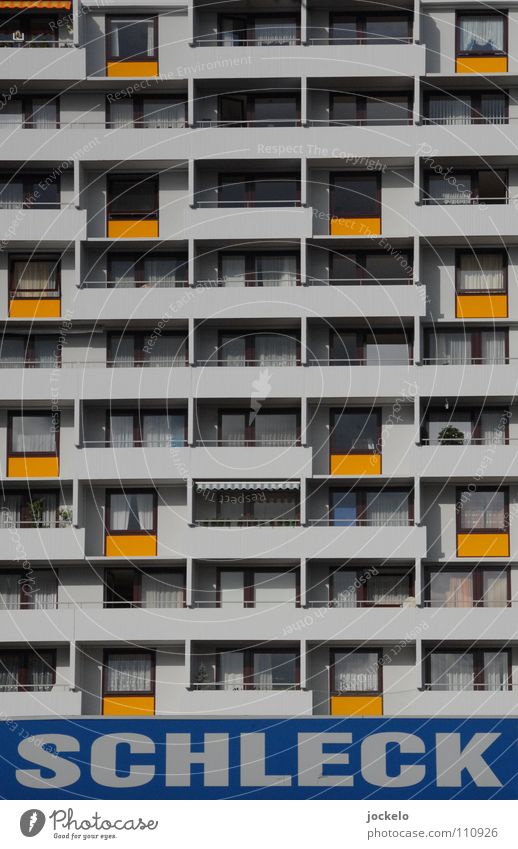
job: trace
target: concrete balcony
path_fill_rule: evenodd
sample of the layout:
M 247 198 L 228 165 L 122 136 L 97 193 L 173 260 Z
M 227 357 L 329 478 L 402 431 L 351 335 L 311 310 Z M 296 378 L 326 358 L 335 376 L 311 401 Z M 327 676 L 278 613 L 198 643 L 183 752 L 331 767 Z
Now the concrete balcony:
M 312 712 L 312 693 L 295 690 L 261 691 L 247 691 L 185 690 L 176 694 L 174 711 L 171 704 L 162 707 L 157 694 L 157 715 L 182 714 L 190 716 L 224 715 L 232 716 L 310 716 Z
M 187 238 L 202 239 L 208 236 L 212 239 L 231 239 L 235 240 L 246 239 L 298 239 L 302 237 L 311 237 L 313 233 L 312 221 L 313 211 L 310 207 L 280 207 L 248 208 L 228 207 L 224 208 L 204 207 L 186 209 L 184 220 L 184 229 L 173 233 L 164 232 L 164 228 L 160 227 L 160 238 Z
M 22 47 L 0 47 L 0 62 L 2 69 L 2 78 L 7 81 L 23 80 L 29 82 L 33 80 L 58 81 L 75 81 L 84 79 L 86 75 L 85 51 L 74 46 L 60 47 L 47 46 L 38 48 L 26 46 Z
M 410 219 L 415 235 L 425 235 L 429 237 L 459 237 L 492 236 L 496 238 L 515 235 L 518 229 L 518 200 L 511 200 L 507 203 L 481 204 L 423 205 L 416 205 L 413 210 L 409 210 Z
M 455 397 L 467 396 L 478 397 L 482 394 L 487 399 L 514 396 L 516 384 L 516 360 L 512 360 L 507 364 L 490 365 L 478 364 L 464 364 L 454 365 L 438 364 L 428 365 L 416 368 L 414 379 L 418 383 L 420 395 L 428 397 L 444 399 L 448 395 Z
M 5 717 L 35 717 L 60 718 L 70 716 L 81 716 L 82 693 L 73 691 L 67 686 L 53 686 L 50 692 L 0 692 L 0 709 Z
M 69 245 L 76 240 L 84 239 L 86 235 L 86 210 L 79 210 L 71 204 L 67 204 L 58 209 L 0 209 L 0 242 L 12 243 L 26 241 L 32 244 L 47 241 L 62 242 Z
M 384 715 L 391 716 L 400 716 L 404 714 L 415 716 L 450 717 L 484 717 L 518 716 L 518 702 L 516 690 L 504 691 L 429 691 L 419 692 L 416 687 L 415 693 L 409 692 L 402 694 L 384 694 Z
M 0 644 L 25 642 L 35 643 L 44 641 L 50 645 L 69 642 L 73 640 L 74 630 L 74 610 L 51 608 L 30 610 L 14 609 L 0 611 Z
M 84 558 L 85 542 L 85 529 L 72 527 L 56 528 L 38 528 L 14 527 L 0 529 L 0 549 L 3 559 L 8 561 L 21 562 L 26 560 L 39 561 L 64 561 Z
M 81 368 L 41 369 L 29 368 L 25 369 L 11 368 L 0 368 L 0 394 L 4 401 L 20 402 L 24 399 L 48 403 L 48 398 L 53 397 L 59 400 L 70 400 L 79 396 L 81 377 L 84 373 L 85 366 Z M 56 323 L 56 330 L 58 330 L 60 322 L 59 319 Z
M 470 641 L 482 640 L 511 641 L 516 640 L 516 627 L 517 605 L 511 607 L 473 608 L 447 608 L 443 607 L 425 608 L 420 611 L 420 620 L 426 624 L 426 639 L 432 641 L 443 641 L 446 634 L 449 640 Z
M 502 480 L 507 479 L 518 479 L 518 455 L 515 442 L 509 445 L 433 445 L 420 446 L 417 452 L 416 472 L 423 478 L 430 480 L 444 480 L 456 477 L 460 479 L 471 479 L 474 474 L 482 478 Z

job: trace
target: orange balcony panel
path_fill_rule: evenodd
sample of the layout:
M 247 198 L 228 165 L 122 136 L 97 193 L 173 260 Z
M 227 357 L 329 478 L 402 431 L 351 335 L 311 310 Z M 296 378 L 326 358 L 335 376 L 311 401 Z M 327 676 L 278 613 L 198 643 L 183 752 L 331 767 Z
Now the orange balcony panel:
M 108 221 L 107 232 L 108 238 L 118 239 L 119 238 L 158 238 L 159 234 L 159 224 L 158 219 L 143 219 L 141 220 L 114 220 Z
M 157 552 L 157 539 L 156 535 L 150 534 L 113 534 L 106 535 L 105 546 L 105 556 L 112 557 L 139 557 L 156 556 Z
M 26 8 L 47 9 L 62 9 L 71 10 L 71 0 L 0 0 L 0 9 Z
M 12 318 L 36 319 L 43 318 L 59 318 L 61 315 L 61 298 L 42 298 L 38 299 L 28 298 L 16 298 L 9 301 L 9 316 Z
M 8 457 L 8 463 L 7 476 L 10 478 L 54 478 L 59 476 L 59 458 L 56 456 L 48 456 L 46 457 Z
M 107 77 L 129 78 L 138 77 L 152 77 L 158 75 L 158 61 L 107 61 Z
M 333 236 L 368 236 L 381 234 L 381 218 L 377 217 L 369 218 L 335 218 L 331 218 L 330 233 Z
M 472 57 L 457 57 L 456 62 L 456 73 L 469 73 L 480 74 L 503 73 L 507 72 L 508 68 L 508 61 L 507 56 L 494 56 L 486 57 L 474 56 Z
M 506 318 L 508 315 L 508 299 L 506 294 L 500 295 L 456 295 L 456 317 L 465 319 L 474 318 Z
M 469 534 L 457 534 L 457 557 L 509 557 L 509 533 L 479 533 L 473 532 Z
M 345 455 L 331 455 L 330 460 L 330 475 L 352 475 L 356 476 L 369 475 L 381 475 L 381 454 L 347 454 Z
M 110 716 L 124 716 L 143 717 L 155 715 L 155 696 L 122 696 L 107 696 L 103 697 L 103 715 Z
M 383 716 L 383 698 L 381 695 L 365 696 L 331 696 L 331 715 L 336 716 Z

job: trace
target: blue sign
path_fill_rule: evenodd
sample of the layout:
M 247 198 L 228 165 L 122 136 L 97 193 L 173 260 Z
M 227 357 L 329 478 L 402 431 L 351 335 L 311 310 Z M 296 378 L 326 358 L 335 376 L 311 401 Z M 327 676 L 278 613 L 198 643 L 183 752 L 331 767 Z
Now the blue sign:
M 0 721 L 0 795 L 5 799 L 297 799 L 320 798 L 343 799 L 518 799 L 518 719 L 320 718 L 189 719 L 145 718 L 121 718 L 23 719 Z

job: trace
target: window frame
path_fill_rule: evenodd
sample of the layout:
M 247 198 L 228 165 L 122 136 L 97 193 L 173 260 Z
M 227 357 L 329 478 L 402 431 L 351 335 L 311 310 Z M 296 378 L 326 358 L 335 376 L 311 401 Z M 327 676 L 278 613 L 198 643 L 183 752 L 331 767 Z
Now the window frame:
M 157 566 L 151 565 L 140 568 L 128 567 L 126 571 L 133 572 L 133 582 L 132 587 L 133 597 L 132 601 L 125 602 L 122 600 L 109 600 L 109 594 L 114 592 L 111 582 L 112 577 L 122 570 L 117 567 L 105 567 L 103 581 L 103 609 L 121 609 L 138 608 L 145 609 L 142 604 L 142 577 L 149 572 L 157 572 L 166 575 L 178 575 L 181 581 L 178 586 L 182 592 L 183 600 L 182 604 L 178 609 L 186 608 L 186 577 L 185 570 L 180 567 Z
M 118 450 L 121 446 L 113 446 L 111 442 L 111 417 L 115 415 L 133 417 L 133 446 L 127 447 L 140 448 L 145 448 L 143 437 L 143 422 L 142 420 L 145 415 L 182 415 L 184 420 L 184 448 L 188 443 L 188 411 L 183 408 L 168 410 L 148 408 L 133 409 L 112 407 L 106 409 L 105 430 L 106 434 L 105 447 Z
M 34 294 L 37 299 L 42 300 L 41 293 L 48 292 L 54 293 L 42 297 L 46 300 L 56 300 L 61 298 L 61 270 L 62 254 L 24 254 L 10 253 L 8 256 L 8 288 L 9 300 L 30 300 L 30 296 L 17 297 L 16 293 L 20 291 Z M 27 264 L 31 262 L 42 262 L 47 261 L 55 270 L 55 287 L 44 289 L 21 289 L 14 286 L 14 267 L 16 263 L 23 262 Z
M 288 208 L 297 208 L 301 206 L 301 175 L 296 173 L 277 171 L 279 172 L 261 172 L 257 173 L 245 172 L 238 173 L 234 172 L 218 172 L 217 199 L 217 208 L 252 208 L 265 209 Z M 295 200 L 278 202 L 268 201 L 257 203 L 256 194 L 256 184 L 264 181 L 281 182 L 294 182 L 296 187 Z M 223 203 L 221 196 L 223 188 L 233 183 L 244 184 L 244 200 L 235 204 Z M 233 182 L 232 177 L 238 178 Z
M 163 102 L 168 102 L 175 100 L 184 105 L 184 127 L 188 127 L 188 99 L 182 96 L 168 95 L 142 95 L 134 94 L 134 95 L 117 96 L 116 103 L 125 102 L 130 102 L 133 107 L 133 127 L 127 127 L 124 129 L 151 129 L 144 124 L 144 100 L 150 99 L 158 103 Z M 107 129 L 121 129 L 113 125 L 112 112 L 113 102 L 107 93 L 105 104 L 105 123 Z M 115 94 L 120 95 L 120 91 Z M 150 128 L 153 129 L 161 129 L 159 128 Z
M 462 11 L 457 10 L 455 14 L 455 57 L 470 57 L 477 56 L 481 57 L 508 56 L 508 38 L 509 26 L 508 9 L 493 10 L 482 12 L 478 9 L 472 11 L 468 9 L 462 9 Z M 490 52 L 484 51 L 461 51 L 460 47 L 462 26 L 461 19 L 465 17 L 494 18 L 503 18 L 504 23 L 503 30 L 503 50 L 498 50 Z
M 369 581 L 368 577 L 369 573 L 369 567 L 351 566 L 335 569 L 329 566 L 328 589 L 328 601 L 330 606 L 335 607 L 339 607 L 334 603 L 335 593 L 335 577 L 338 572 L 351 574 L 351 576 L 355 576 L 353 582 L 358 584 L 355 588 L 356 592 L 356 602 L 353 609 L 373 608 L 389 608 L 400 609 L 400 605 L 392 604 L 382 604 L 370 600 L 368 596 Z M 392 576 L 396 578 L 408 579 L 408 597 L 415 597 L 415 567 L 408 568 L 403 564 L 399 567 L 394 565 L 387 569 L 378 570 L 379 574 Z
M 367 101 L 373 98 L 365 94 L 332 91 L 330 95 L 329 109 L 330 113 L 330 124 L 333 126 L 350 126 L 352 122 L 354 126 L 375 126 L 377 125 L 367 120 Z M 413 96 L 410 92 L 404 91 L 380 91 L 374 99 L 380 102 L 390 102 L 382 100 L 384 96 L 389 97 L 392 95 L 406 97 L 407 101 L 408 118 L 405 123 L 402 119 L 393 124 L 389 121 L 381 122 L 379 126 L 409 126 L 413 125 Z M 355 101 L 355 110 L 356 116 L 353 122 L 334 118 L 335 104 L 339 97 L 352 97 Z
M 137 14 L 133 13 L 123 14 L 122 11 L 118 14 L 108 14 L 105 18 L 105 40 L 106 62 L 149 62 L 158 61 L 159 57 L 158 20 L 158 14 Z M 154 46 L 152 55 L 144 55 L 137 54 L 127 58 L 117 56 L 113 55 L 111 46 L 112 42 L 113 23 L 117 20 L 131 20 L 135 22 L 149 21 L 153 22 Z
M 301 494 L 300 489 L 292 490 L 263 490 L 259 489 L 249 490 L 235 489 L 229 492 L 245 496 L 242 501 L 243 507 L 243 516 L 230 518 L 222 515 L 222 506 L 225 502 L 218 497 L 223 491 L 214 491 L 215 495 L 216 513 L 215 517 L 220 527 L 229 527 L 234 526 L 238 523 L 243 526 L 248 526 L 250 522 L 255 527 L 289 527 L 300 526 L 301 506 Z M 255 519 L 254 506 L 258 500 L 257 496 L 260 492 L 265 496 L 260 503 L 267 503 L 270 496 L 277 495 L 281 492 L 290 492 L 295 495 L 294 500 L 295 515 L 293 519 L 279 517 L 275 519 Z M 246 495 L 251 496 L 247 500 Z
M 504 435 L 504 445 L 509 445 L 509 408 L 505 408 L 477 407 L 465 405 L 455 405 L 451 411 L 447 411 L 450 415 L 457 413 L 469 415 L 471 420 L 471 440 L 475 440 L 475 444 L 485 444 L 480 442 L 481 438 L 481 418 L 484 413 L 494 412 L 501 413 L 501 417 L 505 419 L 505 427 L 502 431 Z M 442 412 L 443 408 L 436 406 L 428 406 L 424 411 L 421 421 L 421 442 L 430 440 L 429 434 L 430 414 L 436 412 Z M 454 421 L 451 426 L 455 426 Z
M 19 368 L 42 368 L 34 363 L 36 362 L 35 355 L 34 340 L 37 339 L 49 340 L 56 343 L 55 358 L 55 365 L 49 368 L 61 368 L 61 360 L 62 350 L 58 343 L 58 337 L 50 334 L 44 334 L 34 333 L 32 334 L 15 333 L 11 334 L 4 334 L 3 340 L 9 339 L 10 340 L 16 339 L 21 341 L 24 347 L 23 362 Z M 0 358 L 0 367 L 2 361 Z
M 55 412 L 44 410 L 25 410 L 9 410 L 7 416 L 7 459 L 21 457 L 60 457 L 60 436 L 61 414 L 59 411 Z M 45 415 L 48 416 L 51 422 L 51 431 L 54 435 L 55 439 L 55 450 L 51 452 L 32 451 L 28 452 L 15 452 L 13 449 L 13 419 L 17 417 L 22 419 L 40 417 Z
M 278 92 L 274 90 L 268 91 L 259 91 L 252 92 L 240 92 L 220 93 L 217 97 L 217 107 L 218 123 L 225 121 L 224 126 L 247 127 L 253 126 L 267 127 L 270 123 L 266 121 L 256 124 L 256 101 L 262 97 L 268 97 L 274 99 L 288 99 L 292 98 L 295 102 L 296 111 L 296 115 L 293 123 L 289 122 L 280 124 L 279 126 L 300 126 L 301 122 L 301 96 L 300 92 Z M 222 102 L 224 98 L 231 98 L 238 100 L 241 96 L 243 100 L 245 118 L 241 121 L 232 121 L 228 122 L 222 117 Z M 272 125 L 275 126 L 275 121 L 272 121 Z
M 173 252 L 150 252 L 143 254 L 136 252 L 124 252 L 116 253 L 112 251 L 107 254 L 107 288 L 117 288 L 116 281 L 113 280 L 113 274 L 112 270 L 113 262 L 119 260 L 131 262 L 134 268 L 135 279 L 134 284 L 135 288 L 142 288 L 147 282 L 145 272 L 145 264 L 146 260 L 162 259 L 169 259 L 178 260 L 185 264 L 186 276 L 184 286 L 175 285 L 169 288 L 183 288 L 188 287 L 188 258 L 187 253 Z
M 329 492 L 329 520 L 332 527 L 362 527 L 362 522 L 366 519 L 367 505 L 367 495 L 371 493 L 377 494 L 394 492 L 405 493 L 408 497 L 408 525 L 395 526 L 398 527 L 413 527 L 415 519 L 415 494 L 413 486 L 402 486 L 398 485 L 393 487 L 381 486 L 367 486 L 351 487 L 347 488 L 343 486 L 330 487 Z M 334 493 L 349 494 L 354 494 L 356 502 L 355 507 L 356 513 L 354 522 L 349 525 L 341 525 L 340 523 L 350 520 L 335 519 L 333 513 L 335 509 L 333 503 Z M 375 525 L 369 525 L 366 527 L 378 527 Z M 334 521 L 339 522 L 336 526 Z
M 467 295 L 508 295 L 508 274 L 509 258 L 507 250 L 499 248 L 493 249 L 489 248 L 465 249 L 456 248 L 455 253 L 455 291 L 458 296 Z M 462 257 L 466 256 L 475 258 L 483 255 L 488 256 L 492 255 L 501 257 L 503 261 L 502 263 L 504 283 L 503 289 L 489 289 L 485 290 L 473 289 L 460 289 L 459 285 L 462 261 Z
M 368 12 L 331 12 L 329 16 L 330 44 L 339 44 L 342 42 L 334 36 L 334 30 L 336 25 L 344 22 L 344 18 L 354 19 L 354 27 L 356 31 L 356 38 L 354 41 L 346 42 L 344 46 L 385 43 L 396 44 L 398 45 L 412 43 L 414 22 L 412 12 L 408 11 L 390 11 L 390 7 L 387 7 L 388 11 Z M 390 18 L 407 21 L 407 36 L 402 39 L 385 39 L 372 40 L 372 36 L 367 36 L 367 18 Z
M 243 690 L 262 691 L 254 684 L 254 660 L 255 654 L 267 653 L 270 654 L 286 654 L 293 653 L 295 662 L 295 681 L 292 686 L 287 686 L 286 688 L 272 687 L 272 691 L 293 690 L 300 690 L 301 686 L 300 675 L 300 649 L 289 647 L 264 648 L 264 643 L 261 648 L 237 647 L 229 651 L 229 647 L 224 647 L 218 646 L 212 650 L 209 650 L 208 654 L 213 654 L 215 659 L 215 681 L 212 689 L 218 690 L 222 689 L 221 672 L 221 655 L 235 652 L 243 653 Z
M 435 686 L 431 679 L 431 658 L 433 654 L 448 654 L 452 653 L 464 656 L 469 655 L 473 656 L 473 688 L 466 692 L 500 692 L 499 690 L 491 690 L 487 688 L 483 676 L 484 665 L 483 660 L 484 653 L 494 651 L 498 653 L 506 654 L 508 659 L 507 668 L 507 687 L 501 691 L 506 692 L 513 690 L 512 671 L 512 650 L 507 647 L 465 647 L 453 646 L 448 648 L 441 644 L 441 648 L 428 648 L 424 657 L 424 665 L 426 686 L 426 690 L 433 691 Z M 453 690 L 440 688 L 439 692 L 462 692 L 462 690 Z
M 153 333 L 153 330 L 146 332 L 129 330 L 127 333 L 115 331 L 108 331 L 106 348 L 107 354 L 107 368 L 117 368 L 113 355 L 114 351 L 113 343 L 115 339 L 123 339 L 127 337 L 132 336 L 134 340 L 133 363 L 133 368 L 147 367 L 144 357 L 144 349 L 148 340 Z M 161 334 L 161 338 L 178 337 L 182 339 L 185 352 L 184 366 L 188 366 L 188 334 L 177 331 L 169 331 Z M 173 367 L 179 366 L 178 359 Z
M 20 510 L 20 525 L 14 525 L 14 527 L 31 528 L 38 528 L 41 530 L 48 530 L 43 526 L 38 524 L 33 517 L 27 519 L 24 517 L 29 516 L 30 504 L 37 502 L 39 498 L 51 496 L 55 497 L 55 514 L 54 518 L 55 526 L 53 529 L 58 526 L 59 520 L 59 511 L 62 506 L 59 499 L 60 491 L 56 489 L 23 489 L 19 488 L 5 490 L 0 504 L 0 510 L 5 508 L 6 495 L 20 496 L 22 500 Z
M 487 332 L 490 328 L 483 327 L 479 328 L 474 328 L 470 325 L 444 326 L 440 325 L 440 333 L 454 333 L 463 332 L 465 337 L 469 336 L 471 341 L 471 361 L 470 365 L 485 365 L 488 363 L 482 362 L 482 333 Z M 433 359 L 430 353 L 431 349 L 431 340 L 438 335 L 435 327 L 424 327 L 424 337 L 425 361 L 430 360 L 433 364 Z M 495 365 L 505 365 L 509 364 L 509 328 L 499 325 L 495 327 L 495 331 L 499 332 L 504 334 L 504 363 Z
M 111 648 L 103 648 L 102 676 L 101 677 L 101 698 L 115 696 L 123 697 L 142 696 L 155 696 L 156 690 L 156 650 L 145 648 L 139 649 L 135 648 L 129 649 L 124 648 L 123 649 Z M 108 658 L 110 654 L 138 655 L 145 654 L 149 655 L 151 663 L 151 671 L 150 678 L 151 688 L 147 690 L 130 691 L 108 690 L 107 685 L 108 671 L 109 667 L 108 662 Z
M 404 336 L 408 350 L 408 363 L 413 365 L 414 353 L 414 342 L 412 334 L 412 329 L 403 326 L 402 329 L 391 328 L 387 329 L 380 327 L 365 329 L 354 329 L 340 328 L 329 326 L 329 345 L 330 361 L 333 365 L 335 360 L 345 359 L 346 358 L 335 358 L 332 353 L 340 343 L 340 333 L 349 333 L 356 336 L 356 361 L 349 367 L 353 367 L 356 365 L 367 366 L 366 357 L 366 346 L 368 343 L 368 337 L 373 335 L 376 339 L 376 331 L 378 331 L 378 335 L 385 335 Z
M 301 413 L 300 409 L 283 407 L 279 408 L 262 407 L 260 411 L 256 414 L 252 423 L 245 424 L 243 445 L 238 447 L 255 447 L 256 439 L 256 431 L 255 424 L 257 417 L 261 415 L 261 412 L 272 413 L 276 413 L 284 415 L 296 415 L 296 435 L 293 446 L 300 447 L 301 443 Z M 225 414 L 229 414 L 242 415 L 248 418 L 253 411 L 249 408 L 223 408 L 219 407 L 217 427 L 218 431 L 218 447 L 225 447 L 225 443 L 222 433 L 222 419 Z
M 227 12 L 218 13 L 217 20 L 217 33 L 216 37 L 218 46 L 249 46 L 257 40 L 255 35 L 257 22 L 261 22 L 261 20 L 274 18 L 276 21 L 288 23 L 295 23 L 296 33 L 295 38 L 296 44 L 300 44 L 301 38 L 301 27 L 300 14 L 285 12 L 281 13 L 273 12 L 269 14 L 264 12 L 243 12 L 233 13 L 231 10 Z M 247 33 L 241 37 L 242 44 L 225 45 L 225 35 L 230 32 L 222 28 L 222 23 L 224 18 L 232 18 L 243 21 Z M 277 45 L 273 44 L 272 46 L 291 46 L 289 45 Z M 232 34 L 237 30 L 231 30 Z
M 22 206 L 13 208 L 30 209 L 61 209 L 62 204 L 61 199 L 61 174 L 53 175 L 40 172 L 28 172 L 15 174 L 3 172 L 0 172 L 0 182 L 21 184 L 23 193 L 23 197 Z M 52 178 L 48 186 L 55 186 L 59 200 L 56 202 L 45 202 L 41 199 L 30 201 L 30 198 L 34 198 L 35 192 L 35 186 Z M 43 195 L 46 189 L 39 189 L 39 194 Z
M 509 124 L 509 91 L 501 89 L 495 92 L 488 90 L 481 90 L 472 92 L 469 90 L 436 90 L 432 92 L 429 91 L 424 93 L 423 105 L 424 109 L 423 123 L 434 125 L 435 122 L 430 118 L 430 102 L 433 97 L 449 97 L 453 99 L 459 96 L 465 97 L 470 96 L 470 120 L 467 125 L 481 125 L 494 123 L 481 117 L 481 112 L 482 96 L 486 94 L 496 94 L 503 96 L 505 104 L 505 119 L 503 124 Z
M 148 487 L 110 487 L 105 489 L 105 517 L 104 522 L 105 532 L 105 536 L 157 536 L 158 512 L 158 494 L 156 489 Z M 111 499 L 112 495 L 149 495 L 151 493 L 153 497 L 153 528 L 146 530 L 115 530 L 111 529 Z
M 330 218 L 382 218 L 382 174 L 378 171 L 365 171 L 351 172 L 331 171 L 329 174 L 329 202 Z M 375 181 L 376 185 L 376 195 L 375 202 L 377 210 L 376 212 L 358 214 L 353 211 L 345 215 L 339 215 L 335 212 L 336 208 L 338 188 L 337 190 L 337 183 L 350 175 L 355 180 Z
M 31 609 L 35 609 L 30 606 L 31 600 L 31 594 L 26 591 L 25 587 L 32 582 L 28 575 L 24 577 L 24 573 L 15 569 L 0 568 L 0 576 L 7 575 L 14 575 L 19 577 L 17 582 L 19 591 L 18 596 L 18 608 L 11 608 L 15 610 Z M 55 603 L 54 607 L 40 609 L 58 609 L 58 586 L 60 582 L 59 577 L 59 567 L 44 567 L 35 569 L 33 574 L 36 576 L 41 572 L 47 572 L 53 575 L 56 583 L 55 588 Z
M 126 174 L 108 174 L 106 177 L 106 189 L 107 193 L 106 208 L 107 221 L 159 219 L 159 204 L 160 182 L 159 175 L 154 173 L 145 174 L 141 173 L 130 174 Z M 137 182 L 133 188 L 137 193 L 142 183 L 147 183 L 152 187 L 154 197 L 153 208 L 148 210 L 132 211 L 113 211 L 112 206 L 122 195 L 114 193 L 114 187 L 119 182 L 128 182 L 132 177 Z
M 277 329 L 273 331 L 250 331 L 240 332 L 228 330 L 218 330 L 218 365 L 228 368 L 233 366 L 228 366 L 224 363 L 219 355 L 223 348 L 223 336 L 232 336 L 238 339 L 241 338 L 245 339 L 245 367 L 248 367 L 251 362 L 254 367 L 257 362 L 256 353 L 256 336 L 281 335 L 291 338 L 295 341 L 295 366 L 279 366 L 285 368 L 297 367 L 301 365 L 301 343 L 300 332 L 296 330 L 292 332 L 288 330 Z
M 338 647 L 331 647 L 329 651 L 330 664 L 329 667 L 329 688 L 330 696 L 352 696 L 356 695 L 375 696 L 383 695 L 383 650 L 377 646 L 370 648 L 364 647 L 352 650 L 348 650 L 347 645 L 342 648 Z M 336 658 L 337 654 L 353 655 L 360 654 L 372 654 L 376 652 L 378 656 L 377 667 L 377 671 L 378 685 L 377 690 L 348 690 L 346 691 L 338 690 L 336 686 Z
M 445 204 L 439 199 L 432 196 L 430 192 L 430 178 L 438 176 L 434 171 L 425 170 L 423 175 L 424 179 L 423 184 L 424 193 L 422 196 L 427 205 L 448 206 L 460 205 L 465 206 L 475 205 L 479 203 L 500 204 L 509 204 L 509 198 L 510 183 L 509 178 L 509 168 L 494 168 L 463 169 L 454 169 L 450 176 L 456 180 L 459 177 L 470 177 L 470 196 L 469 203 L 455 204 Z M 480 174 L 490 174 L 495 175 L 502 174 L 506 177 L 503 182 L 505 186 L 505 198 L 499 199 L 486 198 L 480 194 Z
M 21 658 L 21 661 L 18 665 L 17 678 L 17 690 L 12 690 L 11 692 L 49 692 L 56 684 L 57 648 L 25 649 L 18 649 L 11 648 L 0 650 L 0 664 L 5 656 Z M 36 689 L 35 686 L 29 683 L 29 657 L 40 657 L 44 652 L 50 656 L 48 667 L 52 672 L 52 680 L 50 685 L 43 685 L 41 690 Z M 1 692 L 9 692 L 6 690 Z
M 510 532 L 509 490 L 509 486 L 491 486 L 483 485 L 481 486 L 476 486 L 473 492 L 478 494 L 483 493 L 502 493 L 504 497 L 504 519 L 502 527 L 486 528 L 467 528 L 462 525 L 462 494 L 467 491 L 465 487 L 461 486 L 456 486 L 455 492 L 456 520 L 456 534 L 505 534 L 509 536 Z
M 218 251 L 217 261 L 218 273 L 218 280 L 223 280 L 223 262 L 225 257 L 245 256 L 245 288 L 270 288 L 264 286 L 263 282 L 257 280 L 257 260 L 261 257 L 294 257 L 296 261 L 296 286 L 301 286 L 300 265 L 300 251 L 286 249 L 277 251 L 264 251 L 260 250 L 252 252 L 248 251 L 230 250 L 223 249 Z
M 329 407 L 329 453 L 335 455 L 362 455 L 369 454 L 374 456 L 382 454 L 381 438 L 382 426 L 382 409 L 379 407 L 353 407 L 347 408 Z M 376 438 L 374 449 L 362 448 L 354 448 L 348 451 L 338 450 L 336 446 L 336 417 L 346 416 L 349 414 L 362 414 L 366 416 L 374 416 L 376 419 Z
M 382 286 L 391 284 L 390 278 L 379 278 L 379 280 L 367 273 L 366 264 L 368 258 L 372 256 L 379 257 L 385 256 L 390 260 L 390 254 L 383 250 L 352 249 L 348 251 L 347 249 L 339 249 L 330 252 L 329 267 L 330 281 L 337 280 L 342 281 L 332 285 L 377 285 Z M 356 271 L 359 272 L 356 278 L 351 277 L 347 280 L 335 277 L 335 270 L 338 263 L 342 258 L 351 258 L 353 264 Z M 401 282 L 395 285 L 400 285 L 405 278 L 409 281 L 406 285 L 413 283 L 414 269 L 413 252 L 411 248 L 398 251 L 399 257 L 404 258 L 407 264 L 410 268 L 410 272 L 402 273 Z
M 483 590 L 484 572 L 492 572 L 499 574 L 505 574 L 506 582 L 506 604 L 502 607 L 512 607 L 511 572 L 509 563 L 500 565 L 496 564 L 472 564 L 454 563 L 440 564 L 431 564 L 425 568 L 423 591 L 424 595 L 425 606 L 432 607 L 431 600 L 431 579 L 432 573 L 441 573 L 448 574 L 454 572 L 461 572 L 472 576 L 472 583 L 473 591 L 471 608 L 463 608 L 453 605 L 447 609 L 470 609 L 476 607 L 480 607 L 488 609 L 501 609 L 489 607 L 484 603 Z M 434 605 L 438 609 L 442 609 L 445 605 Z
M 255 609 L 256 605 L 255 591 L 256 589 L 257 575 L 262 575 L 266 573 L 285 574 L 295 573 L 295 608 L 301 608 L 300 585 L 300 567 L 297 565 L 292 567 L 278 568 L 266 564 L 260 568 L 255 566 L 234 564 L 216 567 L 216 602 L 215 607 L 222 608 L 221 591 L 221 573 L 230 571 L 243 572 L 243 609 Z

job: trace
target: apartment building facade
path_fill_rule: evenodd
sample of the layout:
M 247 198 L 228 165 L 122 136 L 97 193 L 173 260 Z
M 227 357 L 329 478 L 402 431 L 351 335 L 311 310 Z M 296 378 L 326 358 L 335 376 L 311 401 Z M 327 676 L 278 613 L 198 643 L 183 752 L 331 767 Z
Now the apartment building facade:
M 517 716 L 518 490 L 516 367 L 518 360 L 518 160 L 514 130 L 518 116 L 518 10 L 515 4 L 440 0 L 396 0 L 391 4 L 248 0 L 214 3 L 119 0 L 0 2 L 0 136 L 3 163 L 0 178 L 0 475 L 0 709 L 5 716 Z

